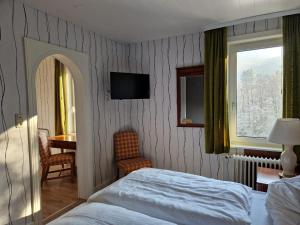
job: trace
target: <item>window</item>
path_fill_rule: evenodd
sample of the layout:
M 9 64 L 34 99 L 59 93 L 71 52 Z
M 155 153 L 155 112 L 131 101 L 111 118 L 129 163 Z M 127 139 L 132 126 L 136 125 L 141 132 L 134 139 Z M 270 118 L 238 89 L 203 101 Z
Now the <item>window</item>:
M 271 130 L 277 118 L 282 117 L 282 83 L 283 69 L 282 38 L 278 35 L 266 36 L 262 39 L 252 38 L 229 42 L 229 97 L 230 105 L 229 109 L 230 117 L 230 136 L 232 146 L 262 147 L 271 147 L 279 148 L 279 146 L 267 142 L 266 138 Z
M 72 133 L 76 133 L 76 121 L 75 102 L 75 101 L 74 82 L 72 76 L 72 75 L 68 68 L 66 68 L 65 89 L 66 94 L 65 99 L 66 97 L 65 102 L 67 110 L 68 123 L 67 132 L 68 134 Z

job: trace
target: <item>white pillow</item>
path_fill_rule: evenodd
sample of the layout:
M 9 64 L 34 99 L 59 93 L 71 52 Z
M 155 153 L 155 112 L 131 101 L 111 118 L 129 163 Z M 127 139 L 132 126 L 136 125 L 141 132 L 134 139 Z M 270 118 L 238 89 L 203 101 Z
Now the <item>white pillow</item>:
M 284 178 L 279 181 L 274 182 L 268 185 L 267 197 L 266 202 L 266 207 L 273 221 L 274 225 L 300 225 L 300 175 L 292 178 Z

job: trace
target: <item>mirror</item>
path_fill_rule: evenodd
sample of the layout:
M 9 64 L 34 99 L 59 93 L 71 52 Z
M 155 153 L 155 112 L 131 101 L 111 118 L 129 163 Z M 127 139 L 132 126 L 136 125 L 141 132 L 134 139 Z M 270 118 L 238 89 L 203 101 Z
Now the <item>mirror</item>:
M 178 127 L 204 127 L 204 65 L 198 66 L 177 68 L 177 122 Z

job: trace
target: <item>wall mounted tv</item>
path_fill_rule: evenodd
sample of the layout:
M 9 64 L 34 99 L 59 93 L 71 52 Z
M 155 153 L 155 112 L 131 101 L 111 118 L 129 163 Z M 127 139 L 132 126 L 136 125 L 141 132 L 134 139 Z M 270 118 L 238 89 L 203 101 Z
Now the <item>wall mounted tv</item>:
M 110 75 L 111 97 L 111 99 L 149 99 L 150 97 L 149 82 L 149 74 L 139 74 L 129 73 L 111 72 Z

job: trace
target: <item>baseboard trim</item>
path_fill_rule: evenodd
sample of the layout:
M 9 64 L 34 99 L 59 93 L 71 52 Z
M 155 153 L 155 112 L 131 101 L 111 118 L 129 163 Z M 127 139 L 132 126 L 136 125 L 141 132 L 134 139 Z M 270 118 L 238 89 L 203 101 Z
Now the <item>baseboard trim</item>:
M 94 188 L 94 192 L 96 192 L 108 186 L 117 180 L 117 176 L 113 177 L 113 179 L 105 182 L 99 185 L 98 185 Z
M 42 220 L 42 224 L 46 224 L 61 216 L 72 209 L 85 202 L 87 201 L 84 199 L 77 199 L 79 200 L 75 202 L 70 204 L 63 208 L 46 218 Z

